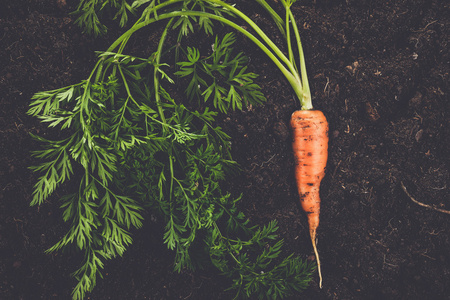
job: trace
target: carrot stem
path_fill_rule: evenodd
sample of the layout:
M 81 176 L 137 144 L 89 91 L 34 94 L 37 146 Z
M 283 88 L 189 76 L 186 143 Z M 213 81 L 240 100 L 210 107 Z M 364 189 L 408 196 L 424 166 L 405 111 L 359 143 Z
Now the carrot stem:
M 170 18 L 191 16 L 204 17 L 215 20 L 232 27 L 247 37 L 257 45 L 276 65 L 291 85 L 300 102 L 302 110 L 308 110 L 312 109 L 311 98 L 307 81 L 306 70 L 302 64 L 304 62 L 303 53 L 299 42 L 298 29 L 293 15 L 289 6 L 294 2 L 284 3 L 286 11 L 286 22 L 284 29 L 280 16 L 263 0 L 257 0 L 270 14 L 282 33 L 287 38 L 289 53 L 289 59 L 283 53 L 267 35 L 263 31 L 260 27 L 253 22 L 250 18 L 232 5 L 219 0 L 207 0 L 209 2 L 222 7 L 230 11 L 247 23 L 255 32 L 256 36 L 251 33 L 227 18 L 202 11 L 190 11 L 192 10 L 162 12 L 162 14 L 156 14 L 161 10 L 171 5 L 182 2 L 182 0 L 169 0 L 153 7 L 148 10 L 146 16 L 142 16 L 133 26 L 120 37 L 109 47 L 108 52 L 112 52 L 119 45 L 119 53 L 122 52 L 131 35 L 138 30 L 154 22 Z M 292 26 L 299 50 L 300 70 L 301 76 L 294 61 L 292 52 L 291 37 L 288 35 L 289 31 L 289 26 Z M 156 15 L 152 19 L 150 16 L 152 13 Z M 306 86 L 303 85 L 306 81 Z

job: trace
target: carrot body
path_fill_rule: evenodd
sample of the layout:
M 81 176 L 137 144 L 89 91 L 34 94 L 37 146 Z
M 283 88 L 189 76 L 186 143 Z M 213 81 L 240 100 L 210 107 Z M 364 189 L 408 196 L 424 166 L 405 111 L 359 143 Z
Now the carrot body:
M 322 287 L 322 278 L 319 257 L 316 244 L 316 233 L 319 225 L 320 203 L 319 191 L 321 181 L 325 175 L 325 171 L 328 155 L 328 123 L 323 113 L 317 110 L 301 110 L 293 112 L 290 124 L 292 129 L 293 139 L 293 151 L 295 162 L 295 174 L 298 191 L 302 208 L 307 215 L 311 240 L 316 256 L 320 281 L 319 286 Z

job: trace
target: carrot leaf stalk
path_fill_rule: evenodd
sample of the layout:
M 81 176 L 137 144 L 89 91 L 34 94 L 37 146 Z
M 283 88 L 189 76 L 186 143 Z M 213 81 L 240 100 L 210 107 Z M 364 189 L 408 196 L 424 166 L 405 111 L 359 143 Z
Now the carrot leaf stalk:
M 309 110 L 313 108 L 311 98 L 301 40 L 295 18 L 291 10 L 291 6 L 295 3 L 295 0 L 281 0 L 286 12 L 284 20 L 275 12 L 265 0 L 256 0 L 270 15 L 279 29 L 281 34 L 285 37 L 289 51 L 288 57 L 280 49 L 253 20 L 233 5 L 227 3 L 220 0 L 204 0 L 196 1 L 202 9 L 198 10 L 195 8 L 188 9 L 185 4 L 181 10 L 180 6 L 186 0 L 168 0 L 156 5 L 155 0 L 143 11 L 142 15 L 136 23 L 112 44 L 108 51 L 112 52 L 119 48 L 118 52 L 122 51 L 124 46 L 132 34 L 137 31 L 146 26 L 159 21 L 174 18 L 183 18 L 187 23 L 190 18 L 199 18 L 199 20 L 214 20 L 231 27 L 245 36 L 253 42 L 272 60 L 285 77 L 292 87 L 300 102 L 302 110 Z M 236 18 L 243 21 L 252 29 L 253 33 L 237 23 Z M 293 53 L 296 47 L 299 55 L 296 59 Z M 293 32 L 294 40 L 290 36 L 291 28 Z

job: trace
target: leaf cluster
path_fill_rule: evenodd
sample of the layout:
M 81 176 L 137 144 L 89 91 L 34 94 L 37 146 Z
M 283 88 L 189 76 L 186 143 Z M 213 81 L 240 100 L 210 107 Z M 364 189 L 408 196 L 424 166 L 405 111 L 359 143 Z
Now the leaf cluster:
M 124 28 L 129 18 L 129 13 L 134 14 L 134 8 L 128 3 L 131 1 L 123 0 L 80 0 L 75 11 L 71 13 L 77 17 L 75 23 L 81 27 L 84 32 L 96 36 L 105 34 L 107 31 L 107 26 L 103 24 L 101 20 L 103 14 L 114 14 L 113 19 L 119 19 L 119 25 Z
M 68 231 L 48 252 L 73 248 L 84 253 L 83 263 L 72 275 L 79 281 L 73 291 L 73 299 L 82 299 L 93 289 L 106 261 L 123 254 L 132 242 L 132 230 L 142 227 L 144 212 L 148 210 L 159 214 L 166 224 L 162 241 L 175 253 L 174 269 L 179 272 L 185 268 L 195 269 L 207 263 L 202 258 L 209 257 L 209 262 L 232 281 L 231 289 L 236 290 L 236 296 L 265 296 L 276 299 L 305 288 L 309 281 L 313 267 L 290 255 L 280 261 L 282 241 L 277 241 L 275 221 L 262 228 L 252 226 L 237 206 L 239 200 L 221 189 L 221 181 L 238 169 L 230 154 L 229 136 L 214 124 L 219 111 L 225 113 L 230 109 L 240 109 L 249 104 L 259 104 L 265 100 L 258 85 L 253 82 L 256 75 L 247 71 L 246 58 L 242 53 L 234 54 L 231 47 L 236 40 L 232 34 L 226 34 L 223 39 L 216 38 L 213 53 L 203 59 L 195 48 L 185 49 L 186 61 L 179 62 L 180 70 L 174 74 L 166 73 L 166 65 L 160 62 L 161 48 L 147 58 L 130 56 L 122 53 L 125 41 L 118 52 L 108 51 L 99 53 L 99 59 L 88 79 L 73 85 L 54 90 L 36 93 L 33 97 L 28 113 L 47 125 L 65 131 L 65 138 L 56 141 L 34 136 L 44 146 L 33 154 L 43 162 L 30 168 L 41 175 L 34 187 L 32 205 L 41 205 L 61 185 L 70 180 L 78 185 L 77 191 L 60 198 L 64 221 L 70 225 Z M 190 101 L 189 105 L 172 97 L 174 77 L 183 77 L 189 81 L 187 94 Z M 201 101 L 213 103 L 212 107 L 207 105 L 200 109 L 188 109 Z M 169 22 L 168 28 L 189 26 L 189 20 L 183 23 Z M 136 7 L 143 3 L 158 4 L 145 0 L 135 3 Z M 186 2 L 204 9 L 198 1 Z M 104 0 L 103 5 L 118 3 Z M 81 5 L 96 2 L 84 0 Z M 203 21 L 206 29 L 209 21 Z
M 242 52 L 234 55 L 232 46 L 236 39 L 234 33 L 228 33 L 220 40 L 216 37 L 214 44 L 212 45 L 213 51 L 210 56 L 201 58 L 199 49 L 188 47 L 186 55 L 188 61 L 179 62 L 180 70 L 175 73 L 177 75 L 190 78 L 186 91 L 188 98 L 192 100 L 197 99 L 204 99 L 205 102 L 212 100 L 214 107 L 222 112 L 227 112 L 230 108 L 242 110 L 243 106 L 260 104 L 266 100 L 259 87 L 253 80 L 257 77 L 257 74 L 247 71 L 247 60 Z
M 165 0 L 81 0 L 72 14 L 77 17 L 75 23 L 82 28 L 85 33 L 96 36 L 105 34 L 108 28 L 101 19 L 119 19 L 119 26 L 124 27 L 130 19 L 130 15 L 137 15 L 137 11 L 142 7 L 146 7 L 142 12 L 142 18 L 146 21 L 153 17 L 157 17 L 152 10 L 152 8 L 171 1 Z M 201 27 L 207 35 L 214 35 L 214 25 L 210 18 L 206 17 L 185 16 L 178 19 L 173 25 L 173 29 L 177 29 L 179 33 L 179 40 L 184 36 L 194 32 L 197 23 Z M 215 5 L 204 1 L 190 0 L 184 0 L 175 6 L 171 6 L 171 10 L 188 11 L 198 11 L 205 12 L 210 11 L 219 16 L 226 15 L 232 15 L 232 13 L 218 5 Z M 105 18 L 104 15 L 111 16 Z

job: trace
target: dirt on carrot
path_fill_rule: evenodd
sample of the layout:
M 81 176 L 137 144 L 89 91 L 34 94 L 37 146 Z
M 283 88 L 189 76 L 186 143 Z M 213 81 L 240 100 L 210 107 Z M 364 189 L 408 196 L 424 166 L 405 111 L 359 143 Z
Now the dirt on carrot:
M 319 286 L 322 287 L 322 276 L 321 272 L 320 261 L 316 244 L 316 233 L 319 225 L 320 205 L 320 184 L 325 174 L 325 170 L 328 156 L 328 123 L 323 113 L 318 110 L 298 110 L 293 113 L 291 119 L 291 124 L 293 139 L 293 151 L 295 162 L 295 174 L 298 191 L 302 208 L 307 215 L 311 239 L 317 261 L 319 276 Z

